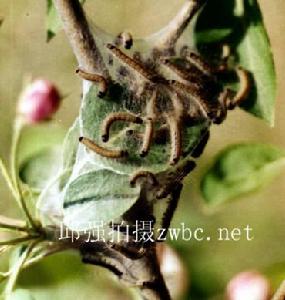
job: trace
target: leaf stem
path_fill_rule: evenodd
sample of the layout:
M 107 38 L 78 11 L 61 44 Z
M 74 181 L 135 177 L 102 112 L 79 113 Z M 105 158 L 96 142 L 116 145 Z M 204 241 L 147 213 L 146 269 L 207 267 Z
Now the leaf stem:
M 6 245 L 5 246 L 1 246 L 0 249 L 0 255 L 6 252 L 10 247 L 11 246 Z
M 1 223 L 0 221 L 0 229 L 4 229 L 16 231 L 27 232 L 29 232 L 29 229 L 26 227 L 20 227 L 4 223 Z
M 12 141 L 11 152 L 11 170 L 13 186 L 15 187 L 16 195 L 16 199 L 18 203 L 18 204 L 24 213 L 31 226 L 35 229 L 38 229 L 38 227 L 29 211 L 23 196 L 19 180 L 18 167 L 18 148 L 21 136 L 22 128 L 23 130 L 24 125 L 23 121 L 20 119 L 16 119 L 14 126 L 14 132 Z
M 0 246 L 12 245 L 16 245 L 27 241 L 34 240 L 36 238 L 38 239 L 39 237 L 32 236 L 28 235 L 30 236 L 20 237 L 22 238 L 17 238 L 10 240 L 4 241 L 0 241 Z
M 9 279 L 5 288 L 4 293 L 4 298 L 8 297 L 12 292 L 16 283 L 17 279 L 22 268 L 24 264 L 31 252 L 35 246 L 39 241 L 40 240 L 36 240 L 29 245 L 27 247 L 21 255 L 19 259 L 15 265 L 14 266 L 10 274 L 9 275 Z
M 62 251 L 66 249 L 65 247 L 62 247 L 62 245 L 52 245 L 44 251 L 33 257 L 32 257 L 26 261 L 23 267 L 26 268 L 31 266 L 40 261 L 46 257 L 47 257 L 54 254 Z
M 26 232 L 30 232 L 30 229 L 26 227 L 25 223 L 19 220 L 15 219 L 9 218 L 5 216 L 0 215 L 0 229 L 5 229 L 19 231 Z
M 7 168 L 2 159 L 1 157 L 0 160 L 0 169 L 3 177 L 6 182 L 8 187 L 12 193 L 13 197 L 17 199 L 18 195 L 16 191 L 14 186 L 13 181 L 10 176 L 8 172 Z
M 27 258 L 22 266 L 22 269 L 25 269 L 37 263 L 46 257 L 47 257 L 54 254 L 64 250 L 67 248 L 57 245 L 52 245 L 44 251 L 33 257 L 29 258 L 27 256 Z M 9 270 L 9 271 L 2 273 L 4 272 L 0 272 L 0 283 L 4 280 L 11 275 L 12 271 L 13 270 Z M 39 242 L 39 239 L 38 241 L 35 242 Z
M 25 221 L 4 216 L 5 215 L 0 215 L 0 223 L 1 223 L 14 226 L 15 227 L 21 228 L 25 228 L 26 223 L 25 222 Z

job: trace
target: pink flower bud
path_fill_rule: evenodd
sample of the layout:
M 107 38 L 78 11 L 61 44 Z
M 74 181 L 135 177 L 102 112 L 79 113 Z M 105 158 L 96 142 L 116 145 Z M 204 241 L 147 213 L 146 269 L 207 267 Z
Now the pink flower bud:
M 243 272 L 238 274 L 233 278 L 230 281 L 227 286 L 227 299 L 230 300 L 268 300 L 270 296 L 270 286 L 268 280 L 262 275 L 257 272 L 253 271 L 249 271 L 247 272 Z
M 55 85 L 48 81 L 43 79 L 38 79 L 33 82 L 26 87 L 22 93 L 20 97 L 17 110 L 20 115 L 24 118 L 27 123 L 37 123 L 42 121 L 47 120 L 56 112 L 59 107 L 60 101 L 60 94 Z

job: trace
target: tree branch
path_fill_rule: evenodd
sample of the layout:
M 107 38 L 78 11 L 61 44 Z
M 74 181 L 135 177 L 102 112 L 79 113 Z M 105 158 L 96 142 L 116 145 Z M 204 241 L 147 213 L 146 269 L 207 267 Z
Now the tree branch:
M 149 300 L 160 299 L 167 300 L 171 300 L 170 294 L 167 288 L 163 277 L 161 273 L 156 251 L 156 245 L 153 245 L 152 249 L 149 250 L 147 254 L 143 259 L 143 262 L 140 263 L 140 265 L 145 266 L 145 271 L 148 276 L 152 276 L 152 281 L 148 282 L 144 282 L 140 288 L 140 292 L 143 299 Z M 143 270 L 140 270 L 141 275 L 143 274 Z
M 131 259 L 123 255 L 119 252 L 106 246 L 99 250 L 98 245 L 94 244 L 96 251 L 92 250 L 92 245 L 81 245 L 81 252 L 84 262 L 86 263 L 103 266 L 108 269 L 122 281 L 131 286 L 136 286 L 139 290 L 142 299 L 147 300 L 171 300 L 169 292 L 167 288 L 163 277 L 161 273 L 156 251 L 156 244 L 154 243 L 149 247 L 145 253 L 145 255 L 138 259 Z
M 155 35 L 161 35 L 158 41 L 158 48 L 161 50 L 170 48 L 174 46 L 179 38 L 182 34 L 189 23 L 196 13 L 204 4 L 207 0 L 187 0 L 187 1 L 182 8 L 178 13 L 174 19 L 164 28 L 158 33 Z
M 83 262 L 103 266 L 111 271 L 124 282 L 130 285 L 138 286 L 142 299 L 149 300 L 170 300 L 170 296 L 161 273 L 159 264 L 156 254 L 156 247 L 155 243 L 149 245 L 142 257 L 133 259 L 125 255 L 116 249 L 112 248 L 109 244 L 104 242 L 88 243 L 83 237 L 70 243 L 70 241 L 58 239 L 60 232 L 59 228 L 51 228 L 45 228 L 45 233 L 46 239 L 63 245 L 80 251 Z M 64 29 L 80 66 L 87 72 L 100 74 L 109 79 L 109 75 L 88 24 L 83 10 L 78 0 L 54 0 L 54 3 L 63 22 Z M 135 223 L 136 218 L 134 218 L 132 223 Z
M 62 20 L 64 29 L 67 36 L 71 45 L 80 67 L 81 67 L 86 71 L 100 74 L 108 78 L 108 72 L 106 68 L 101 55 L 97 47 L 93 36 L 91 32 L 83 10 L 81 5 L 78 0 L 54 0 L 54 3 L 60 16 Z
M 170 300 L 170 294 L 165 284 L 164 279 L 161 273 L 156 251 L 156 243 L 154 242 L 147 246 L 144 255 L 138 258 L 132 258 L 112 247 L 106 242 L 102 241 L 92 242 L 85 242 L 88 238 L 88 234 L 83 234 L 77 239 L 60 239 L 61 232 L 65 232 L 65 228 L 62 229 L 54 226 L 49 226 L 44 229 L 46 239 L 54 243 L 60 249 L 73 249 L 79 251 L 84 263 L 102 266 L 110 271 L 120 280 L 130 286 L 138 288 L 142 299 L 147 300 Z

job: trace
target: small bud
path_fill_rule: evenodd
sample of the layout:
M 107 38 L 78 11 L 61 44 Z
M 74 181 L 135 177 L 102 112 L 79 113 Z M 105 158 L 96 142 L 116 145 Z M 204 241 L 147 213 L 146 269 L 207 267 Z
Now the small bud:
M 247 272 L 243 272 L 238 274 L 233 278 L 230 281 L 227 286 L 227 299 L 230 300 L 268 300 L 270 296 L 270 286 L 268 280 L 264 276 L 257 272 L 253 271 L 249 271 Z
M 17 110 L 18 114 L 22 116 L 27 123 L 37 123 L 46 120 L 50 119 L 54 113 L 58 110 L 61 98 L 59 92 L 55 86 L 49 81 L 42 79 L 38 79 L 33 82 L 26 87 L 23 91 L 20 96 Z

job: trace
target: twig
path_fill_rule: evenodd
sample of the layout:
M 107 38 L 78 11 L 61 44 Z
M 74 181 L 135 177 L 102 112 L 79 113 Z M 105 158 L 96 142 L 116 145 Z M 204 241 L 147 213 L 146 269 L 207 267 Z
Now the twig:
M 25 232 L 29 232 L 30 230 L 31 229 L 27 228 L 25 222 L 15 219 L 9 218 L 5 216 L 0 215 L 0 229 L 5 229 L 19 231 Z
M 148 251 L 147 255 L 143 259 L 143 265 L 141 262 L 141 265 L 145 267 L 145 271 L 148 276 L 152 275 L 152 281 L 148 282 L 144 282 L 142 286 L 140 288 L 140 293 L 143 299 L 151 300 L 158 299 L 169 300 L 171 299 L 170 294 L 167 288 L 163 277 L 161 273 L 156 251 L 156 247 L 153 247 L 153 249 L 149 251 Z M 142 273 L 143 270 L 139 271 Z
M 6 166 L 5 165 L 4 161 L 0 158 L 0 167 L 1 173 L 7 184 L 7 185 L 11 192 L 15 199 L 16 197 L 17 199 L 18 195 L 14 187 L 13 182 L 9 174 Z
M 45 249 L 37 255 L 30 258 L 31 259 L 26 260 L 25 265 L 24 263 L 23 268 L 27 268 L 39 262 L 46 257 L 47 257 L 54 254 L 65 250 L 66 248 L 61 245 L 57 245 L 55 244 Z
M 54 0 L 54 3 L 60 16 L 62 20 L 64 29 L 67 36 L 72 47 L 74 53 L 80 66 L 86 71 L 91 73 L 94 72 L 102 75 L 108 78 L 108 72 L 105 66 L 101 55 L 97 47 L 89 26 L 86 19 L 84 12 L 81 5 L 78 0 Z
M 37 240 L 30 244 L 21 255 L 19 258 L 19 259 L 13 268 L 10 274 L 9 275 L 9 279 L 6 286 L 4 291 L 5 299 L 9 296 L 11 292 L 12 292 L 17 280 L 19 274 L 26 260 L 35 246 L 39 241 Z
M 139 259 L 132 260 L 118 252 L 103 245 L 100 249 L 98 244 L 89 245 L 86 242 L 85 245 L 81 245 L 81 251 L 84 263 L 86 263 L 103 266 L 107 268 L 117 276 L 118 276 L 121 281 L 125 282 L 129 286 L 138 287 L 141 298 L 145 300 L 171 300 L 170 295 L 162 275 L 160 269 L 156 253 L 156 248 L 155 243 L 149 246 L 144 256 Z M 95 249 L 92 249 L 93 245 Z
M 121 252 L 109 246 L 106 242 L 100 241 L 94 243 L 86 242 L 89 234 L 82 234 L 77 240 L 65 239 L 61 240 L 60 238 L 62 229 L 54 226 L 51 226 L 44 228 L 46 239 L 54 243 L 54 247 L 58 246 L 58 250 L 54 250 L 57 252 L 66 249 L 70 249 L 79 250 L 81 254 L 84 263 L 103 266 L 111 271 L 124 282 L 129 286 L 137 287 L 138 288 L 143 299 L 148 300 L 169 300 L 171 299 L 163 278 L 160 271 L 160 268 L 156 253 L 156 245 L 154 242 L 148 246 L 147 250 L 143 256 L 138 259 L 133 259 L 125 255 Z
M 37 255 L 30 258 L 27 258 L 22 266 L 22 269 L 24 269 L 28 268 L 44 259 L 44 258 L 59 252 L 65 250 L 66 248 L 61 245 L 51 245 L 50 247 L 46 249 L 42 252 Z M 11 275 L 13 270 L 11 269 L 6 272 L 0 272 L 0 283 Z M 38 243 L 38 240 L 34 242 Z
M 28 236 L 24 236 L 26 237 L 17 238 L 10 240 L 4 241 L 0 241 L 0 246 L 13 245 L 17 245 L 21 243 L 23 243 L 27 241 L 33 240 L 34 239 L 39 237 Z
M 1 215 L 0 216 L 0 224 L 3 224 L 9 226 L 20 229 L 27 229 L 25 221 L 24 221 L 17 219 L 11 218 Z M 1 228 L 1 225 L 0 226 Z
M 5 245 L 6 246 L 1 246 L 0 249 L 0 255 L 3 254 L 10 249 L 11 246 Z
M 21 119 L 16 119 L 14 126 L 14 132 L 11 149 L 11 168 L 12 180 L 14 188 L 16 192 L 16 199 L 20 207 L 31 225 L 34 229 L 38 229 L 38 226 L 34 220 L 28 208 L 21 189 L 18 171 L 18 149 L 21 136 L 21 134 L 24 124 Z
M 182 34 L 189 23 L 196 13 L 202 6 L 207 0 L 187 0 L 186 2 L 175 18 L 163 29 L 159 32 L 154 35 L 158 35 L 157 36 L 161 35 L 159 38 L 159 43 L 158 48 L 161 50 L 170 48 L 174 46 L 179 38 Z

